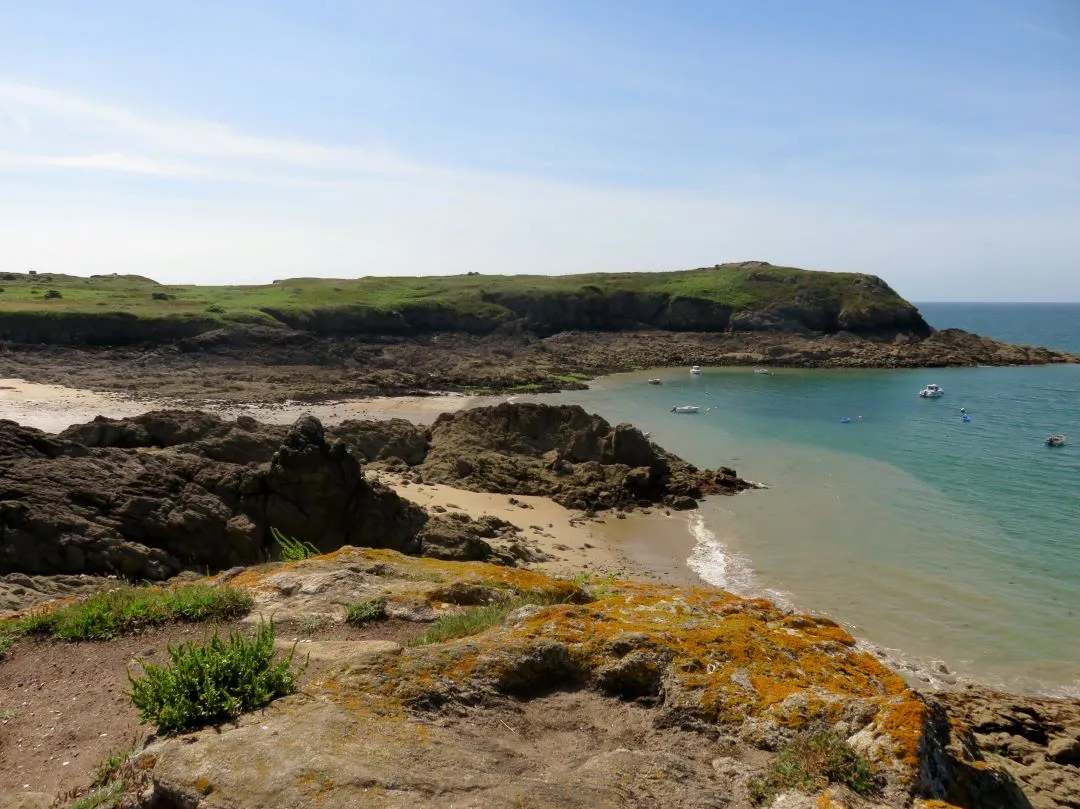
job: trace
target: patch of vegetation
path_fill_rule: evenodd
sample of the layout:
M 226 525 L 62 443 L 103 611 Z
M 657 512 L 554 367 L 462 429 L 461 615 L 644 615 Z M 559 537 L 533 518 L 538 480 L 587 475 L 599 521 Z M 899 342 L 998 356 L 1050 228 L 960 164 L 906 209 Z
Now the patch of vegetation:
M 376 621 L 383 620 L 387 617 L 387 603 L 385 599 L 379 598 L 371 598 L 349 604 L 347 608 L 346 622 L 355 626 L 362 626 Z
M 47 300 L 60 299 L 64 297 L 61 292 L 57 290 L 53 289 L 48 289 L 43 296 L 43 299 Z
M 843 784 L 859 795 L 868 796 L 879 790 L 879 779 L 869 761 L 858 753 L 840 736 L 830 731 L 818 731 L 801 734 L 781 749 L 778 760 L 768 769 L 763 778 L 753 778 L 747 783 L 751 798 L 757 804 L 765 804 L 782 792 L 793 789 L 809 793 L 823 789 L 830 784 Z
M 410 645 L 417 646 L 429 645 L 478 634 L 493 626 L 501 623 L 513 610 L 526 605 L 548 606 L 565 602 L 551 593 L 542 592 L 520 594 L 513 598 L 491 604 L 476 606 L 440 617 L 427 628 L 424 632 L 410 640 Z
M 88 599 L 51 610 L 34 611 L 14 622 L 13 629 L 24 634 L 46 636 L 69 641 L 103 641 L 147 627 L 160 625 L 170 621 L 187 621 L 226 620 L 242 616 L 250 611 L 253 601 L 248 593 L 234 588 L 224 587 L 215 588 L 204 585 L 187 585 L 174 590 L 130 586 L 94 594 Z
M 127 790 L 127 785 L 125 779 L 116 779 L 101 787 L 68 803 L 66 809 L 114 809 L 118 807 Z
M 563 374 L 552 374 L 551 377 L 555 381 L 563 383 L 582 383 L 588 381 L 592 378 L 590 375 L 576 372 L 571 372 Z
M 8 634 L 0 634 L 0 662 L 4 659 L 8 651 L 15 642 L 15 636 Z
M 326 615 L 318 614 L 308 614 L 301 617 L 298 625 L 298 629 L 301 634 L 310 635 L 323 630 L 329 623 L 329 619 Z
M 529 383 L 512 386 L 506 389 L 508 392 L 517 393 L 535 393 L 542 392 L 545 386 L 537 383 Z
M 586 592 L 592 600 L 601 600 L 615 595 L 617 591 L 615 587 L 616 575 L 612 573 L 602 575 L 586 572 L 581 572 L 567 579 L 573 584 Z
M 53 274 L 47 284 L 62 297 L 46 302 L 35 284 L 45 278 L 12 273 L 0 276 L 7 286 L 0 305 L 2 315 L 31 314 L 52 318 L 91 314 L 100 319 L 124 318 L 124 325 L 142 334 L 141 321 L 177 327 L 166 331 L 187 335 L 233 322 L 283 323 L 307 329 L 331 316 L 337 322 L 354 321 L 349 328 L 370 320 L 372 329 L 379 329 L 388 315 L 402 316 L 407 323 L 445 322 L 447 315 L 482 321 L 492 328 L 520 317 L 521 312 L 538 304 L 555 307 L 582 300 L 616 296 L 649 300 L 661 305 L 686 300 L 713 304 L 733 312 L 765 310 L 782 303 L 817 304 L 833 312 L 909 306 L 900 296 L 870 275 L 818 272 L 778 266 L 733 264 L 673 272 L 592 274 L 553 276 L 506 275 L 423 277 L 374 277 L 351 279 L 296 278 L 263 285 L 233 286 L 161 285 L 148 278 L 130 275 L 105 275 L 88 278 Z
M 292 538 L 285 535 L 276 528 L 271 527 L 271 534 L 279 549 L 279 558 L 283 561 L 298 561 L 319 555 L 319 551 L 313 544 Z
M 307 666 L 293 667 L 294 649 L 285 659 L 274 662 L 274 627 L 272 622 L 261 622 L 254 636 L 249 638 L 238 632 L 223 641 L 217 632 L 204 644 L 184 644 L 168 647 L 170 665 L 162 666 L 140 661 L 145 674 L 141 677 L 129 676 L 131 684 L 130 698 L 140 713 L 140 722 L 153 722 L 162 733 L 174 733 L 228 720 L 263 707 L 278 698 L 295 692 L 297 680 Z
M 19 713 L 14 709 L 0 709 L 0 721 L 5 721 L 16 717 Z

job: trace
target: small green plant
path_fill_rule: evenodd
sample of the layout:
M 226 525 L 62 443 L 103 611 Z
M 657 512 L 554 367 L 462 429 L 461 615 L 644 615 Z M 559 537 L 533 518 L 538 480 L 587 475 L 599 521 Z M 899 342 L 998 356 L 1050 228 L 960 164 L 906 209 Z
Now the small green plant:
M 43 294 L 43 299 L 47 300 L 54 299 L 61 299 L 63 296 L 61 292 L 57 290 L 53 289 L 49 289 Z
M 0 721 L 6 721 L 16 717 L 19 713 L 14 709 L 0 709 Z
M 276 528 L 272 527 L 271 534 L 279 549 L 279 558 L 284 561 L 298 561 L 319 555 L 319 551 L 313 544 L 286 536 Z
M 568 578 L 567 580 L 587 593 L 590 599 L 599 600 L 611 597 L 617 593 L 615 585 L 616 577 L 614 573 L 609 573 L 602 576 L 587 572 L 581 572 Z
M 122 634 L 174 620 L 192 621 L 225 620 L 245 615 L 250 609 L 254 600 L 248 593 L 229 587 L 214 588 L 204 585 L 189 585 L 173 590 L 140 587 L 124 587 L 96 594 L 85 600 L 50 611 L 33 612 L 15 621 L 15 629 L 24 634 L 45 636 L 71 641 L 96 641 L 109 640 Z
M 93 781 L 90 786 L 95 789 L 103 787 L 116 779 L 120 773 L 121 769 L 135 751 L 137 744 L 133 741 L 128 747 L 110 753 L 99 765 Z
M 142 678 L 129 675 L 131 686 L 130 698 L 140 713 L 140 722 L 154 722 L 162 733 L 173 733 L 228 720 L 265 706 L 275 699 L 296 691 L 296 682 L 307 665 L 293 668 L 294 649 L 284 660 L 274 661 L 274 627 L 272 622 L 261 622 L 254 636 L 250 638 L 235 632 L 224 641 L 217 632 L 204 644 L 184 644 L 168 647 L 170 665 L 160 666 L 140 661 L 144 671 Z
M 210 304 L 205 309 L 206 312 L 214 314 L 221 314 L 225 312 L 225 309 L 221 305 L 217 304 Z
M 526 605 L 549 606 L 563 602 L 551 593 L 543 592 L 522 593 L 513 598 L 491 604 L 472 607 L 465 610 L 440 617 L 421 634 L 410 641 L 411 645 L 417 646 L 428 645 L 477 634 L 503 621 L 509 613 L 518 608 Z
M 790 789 L 810 792 L 822 789 L 831 784 L 843 784 L 859 795 L 866 796 L 873 794 L 879 787 L 878 777 L 869 761 L 859 754 L 841 737 L 830 731 L 802 733 L 781 749 L 778 760 L 770 767 L 763 778 L 753 778 L 747 783 L 751 798 L 756 805 L 766 803 L 780 793 Z
M 125 793 L 127 785 L 125 779 L 118 778 L 89 793 L 78 798 L 68 804 L 66 809 L 114 809 L 118 806 Z
M 15 637 L 12 635 L 4 634 L 0 634 L 0 660 L 4 659 L 8 651 L 15 642 Z
M 374 598 L 348 604 L 346 622 L 356 626 L 362 626 L 372 622 L 385 619 L 387 614 L 386 610 L 387 604 L 385 599 Z
M 309 614 L 301 617 L 298 628 L 301 634 L 310 635 L 320 631 L 328 625 L 329 621 L 327 615 L 317 614 Z

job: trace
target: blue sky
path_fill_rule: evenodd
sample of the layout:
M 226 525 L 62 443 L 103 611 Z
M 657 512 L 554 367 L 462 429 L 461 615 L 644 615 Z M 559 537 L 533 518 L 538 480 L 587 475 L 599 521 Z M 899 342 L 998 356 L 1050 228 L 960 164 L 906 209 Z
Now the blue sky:
M 916 300 L 1080 300 L 1080 3 L 1075 0 L 689 0 L 667 3 L 632 0 L 428 0 L 205 2 L 0 0 L 0 269 L 75 273 L 136 272 L 169 282 L 256 283 L 289 276 L 677 269 L 743 259 L 879 274 Z

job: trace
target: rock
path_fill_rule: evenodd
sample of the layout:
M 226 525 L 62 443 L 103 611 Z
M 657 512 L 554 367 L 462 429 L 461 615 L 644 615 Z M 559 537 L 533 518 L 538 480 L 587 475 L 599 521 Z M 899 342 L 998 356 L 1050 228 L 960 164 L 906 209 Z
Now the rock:
M 288 429 L 269 463 L 256 467 L 215 460 L 179 444 L 156 452 L 117 447 L 89 448 L 8 422 L 0 422 L 0 573 L 23 572 L 34 574 L 91 573 L 160 580 L 187 568 L 219 570 L 255 562 L 277 551 L 270 535 L 271 526 L 327 551 L 347 544 L 418 550 L 417 535 L 428 516 L 384 486 L 366 482 L 359 464 L 341 443 L 327 443 L 319 421 L 307 416 Z M 176 414 L 129 423 L 114 437 L 114 425 L 98 421 L 92 431 L 102 442 L 140 443 L 143 430 L 148 440 L 170 441 L 235 429 L 213 419 L 180 419 Z
M 1056 738 L 1051 740 L 1047 746 L 1046 758 L 1058 764 L 1080 767 L 1080 738 Z
M 428 449 L 427 430 L 404 419 L 395 418 L 384 420 L 347 420 L 329 430 L 329 434 L 343 442 L 358 459 L 365 462 L 398 458 L 410 467 L 422 464 Z
M 474 408 L 440 416 L 431 428 L 428 454 L 420 467 L 426 480 L 474 490 L 509 494 L 549 496 L 566 507 L 587 510 L 642 507 L 673 497 L 683 509 L 697 506 L 693 499 L 709 493 L 732 493 L 752 486 L 729 469 L 714 472 L 693 467 L 650 443 L 639 430 L 626 423 L 611 427 L 606 421 L 575 406 L 504 403 L 493 407 Z

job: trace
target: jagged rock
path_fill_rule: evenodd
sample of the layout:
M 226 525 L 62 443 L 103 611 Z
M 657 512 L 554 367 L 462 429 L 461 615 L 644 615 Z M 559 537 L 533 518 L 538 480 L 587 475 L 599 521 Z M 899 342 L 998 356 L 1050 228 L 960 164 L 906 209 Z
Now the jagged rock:
M 380 485 L 366 482 L 359 464 L 340 443 L 327 443 L 319 422 L 307 416 L 290 428 L 270 463 L 257 468 L 224 462 L 183 450 L 192 445 L 181 445 L 155 452 L 113 447 L 92 449 L 8 422 L 0 422 L 0 573 L 113 573 L 132 578 L 164 579 L 188 567 L 203 571 L 253 563 L 276 552 L 270 534 L 271 526 L 327 551 L 346 543 L 417 550 L 416 536 L 427 518 L 423 511 Z M 135 427 L 113 434 L 116 425 L 98 422 L 92 433 L 134 443 Z M 154 418 L 140 423 L 143 427 L 168 423 L 164 441 L 176 437 L 175 422 Z M 206 435 L 203 425 L 217 429 L 212 420 L 199 420 L 184 436 Z
M 487 492 L 549 496 L 566 507 L 584 510 L 632 508 L 661 501 L 692 509 L 703 494 L 736 492 L 752 485 L 738 478 L 732 470 L 702 471 L 654 446 L 637 428 L 623 423 L 613 428 L 600 416 L 591 415 L 578 406 L 507 403 L 440 415 L 430 430 L 430 448 L 420 469 L 427 481 Z
M 347 420 L 329 430 L 331 435 L 346 444 L 356 457 L 363 461 L 376 461 L 398 458 L 409 466 L 415 466 L 423 462 L 428 450 L 428 439 L 426 429 L 404 419 L 395 418 L 384 420 Z

